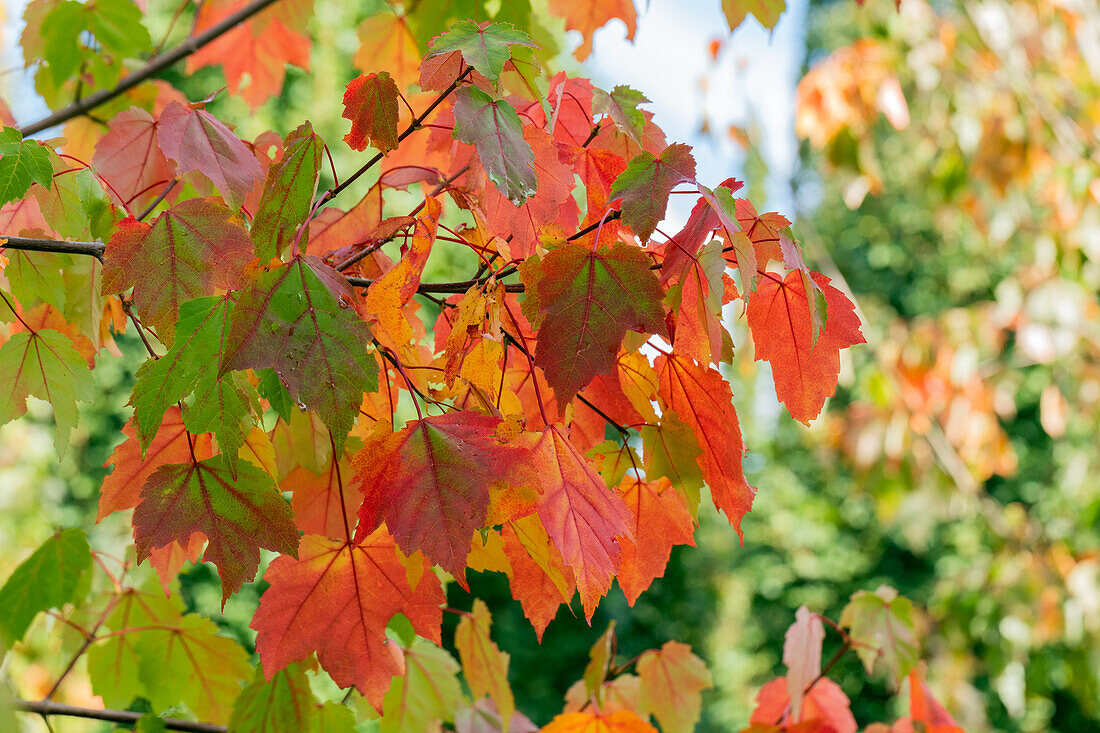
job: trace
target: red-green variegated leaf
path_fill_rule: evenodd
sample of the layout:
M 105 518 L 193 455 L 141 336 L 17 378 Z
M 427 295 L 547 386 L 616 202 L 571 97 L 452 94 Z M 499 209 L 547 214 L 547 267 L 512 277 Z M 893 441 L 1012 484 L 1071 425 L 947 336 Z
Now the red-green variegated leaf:
M 609 203 L 622 200 L 622 221 L 629 226 L 642 241 L 648 240 L 658 224 L 664 217 L 670 192 L 677 183 L 695 180 L 695 162 L 688 145 L 674 144 L 667 147 L 659 157 L 645 150 L 629 161 L 626 168 L 616 179 L 611 189 Z
M 386 71 L 359 76 L 347 84 L 343 99 L 344 111 L 342 116 L 352 122 L 352 129 L 343 139 L 353 150 L 362 151 L 370 144 L 384 153 L 394 150 L 398 145 L 398 103 L 399 93 L 396 83 Z
M 215 199 L 200 198 L 185 201 L 160 214 L 151 225 L 128 218 L 122 221 L 106 247 L 102 291 L 106 294 L 134 290 L 133 298 L 140 315 L 155 328 L 162 341 L 171 344 L 180 305 L 199 296 L 213 295 L 217 289 L 232 289 L 242 285 L 244 267 L 252 259 L 251 244 L 244 229 L 232 219 L 231 211 Z
M 362 401 L 362 393 L 377 389 L 377 363 L 372 352 L 370 330 L 355 309 L 356 297 L 339 274 L 316 258 L 308 255 L 296 258 L 291 262 L 260 273 L 242 292 L 232 315 L 227 347 L 221 358 L 220 375 L 234 369 L 272 368 L 300 406 L 316 411 L 330 429 L 340 451 Z
M 260 547 L 293 556 L 297 553 L 298 535 L 289 506 L 278 491 L 270 476 L 247 462 L 240 462 L 235 480 L 230 473 L 223 455 L 200 461 L 160 466 L 147 480 L 141 490 L 141 502 L 133 513 L 134 537 L 139 561 L 144 560 L 151 550 L 176 542 L 185 547 L 194 532 L 201 532 L 209 541 L 203 560 L 216 564 L 222 579 L 223 602 L 245 582 L 253 579 L 260 560 Z
M 506 100 L 493 98 L 476 87 L 464 86 L 455 93 L 454 110 L 455 124 L 453 134 L 456 139 L 475 146 L 484 169 L 501 194 L 517 206 L 536 192 L 538 183 L 534 167 L 534 156 L 530 146 L 524 139 L 520 120 L 514 109 Z
M 555 248 L 540 261 L 531 259 L 522 271 L 528 293 L 523 305 L 523 312 L 537 329 L 536 364 L 544 370 L 560 405 L 564 405 L 595 376 L 610 372 L 623 338 L 629 329 L 663 335 L 665 331 L 662 291 L 645 253 L 636 247 L 618 242 L 609 249 L 591 250 L 579 244 L 568 243 Z

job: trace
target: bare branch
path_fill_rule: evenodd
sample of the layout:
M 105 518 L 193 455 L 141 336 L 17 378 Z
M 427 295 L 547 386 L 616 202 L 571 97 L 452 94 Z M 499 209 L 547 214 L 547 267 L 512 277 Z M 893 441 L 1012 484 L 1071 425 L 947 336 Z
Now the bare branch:
M 83 708 L 55 702 L 50 700 L 30 701 L 15 698 L 13 705 L 16 710 L 47 716 L 64 716 L 131 724 L 135 723 L 142 717 L 143 713 L 110 709 L 99 709 Z M 167 730 L 183 731 L 194 733 L 225 733 L 229 730 L 224 726 L 208 723 L 188 721 L 170 718 L 163 718 Z
M 256 0 L 197 35 L 189 38 L 175 48 L 151 58 L 143 67 L 125 77 L 113 88 L 100 90 L 54 112 L 42 119 L 20 128 L 23 138 L 32 135 L 81 115 L 122 94 L 142 82 L 156 75 L 210 43 L 237 25 L 263 10 L 278 0 Z
M 66 253 L 88 255 L 101 259 L 105 250 L 105 244 L 99 241 L 85 242 L 75 242 L 0 235 L 0 240 L 7 240 L 0 243 L 0 247 L 28 251 Z

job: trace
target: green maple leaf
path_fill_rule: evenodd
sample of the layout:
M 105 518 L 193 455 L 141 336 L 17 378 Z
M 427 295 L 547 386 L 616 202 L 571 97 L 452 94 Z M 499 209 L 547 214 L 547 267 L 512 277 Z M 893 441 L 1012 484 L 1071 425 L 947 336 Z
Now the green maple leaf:
M 33 183 L 38 183 L 44 188 L 49 189 L 52 181 L 53 169 L 49 156 L 49 149 L 34 141 L 23 141 L 19 130 L 9 127 L 5 127 L 0 130 L 0 206 L 23 197 Z
M 535 363 L 544 370 L 560 404 L 567 402 L 595 376 L 610 371 L 623 338 L 629 329 L 662 335 L 665 331 L 662 288 L 650 267 L 650 262 L 644 251 L 634 246 L 618 242 L 610 248 L 593 251 L 579 244 L 567 243 L 552 250 L 539 262 L 531 260 L 521 269 L 528 294 L 522 309 L 538 331 Z
M 901 682 L 919 660 L 919 647 L 915 634 L 911 602 L 889 586 L 881 585 L 875 592 L 859 591 L 853 595 L 841 615 L 839 624 L 848 627 L 851 638 L 860 643 L 855 649 L 869 675 L 878 659 L 882 661 L 895 684 L 899 686 Z
M 411 647 L 405 650 L 405 675 L 392 678 L 391 686 L 384 699 L 380 729 L 381 733 L 400 733 L 404 731 L 430 730 L 433 723 L 452 720 L 454 712 L 461 702 L 462 692 L 457 676 L 459 665 L 446 651 L 428 641 L 417 638 Z
M 330 429 L 339 452 L 361 406 L 362 393 L 377 390 L 377 363 L 371 350 L 371 331 L 355 310 L 356 296 L 339 273 L 312 256 L 302 256 L 285 265 L 263 272 L 242 292 L 232 314 L 227 347 L 222 356 L 219 376 L 233 369 L 274 369 L 294 400 L 303 408 L 316 411 Z
M 495 85 L 498 81 L 505 64 L 512 56 L 512 46 L 538 47 L 527 34 L 506 23 L 477 23 L 471 20 L 462 20 L 452 25 L 448 31 L 434 38 L 429 42 L 430 48 L 425 59 L 460 51 L 465 62 L 486 77 Z
M 618 85 L 609 93 L 599 89 L 593 90 L 593 112 L 608 115 L 617 127 L 637 143 L 641 144 L 646 122 L 644 114 L 638 109 L 638 105 L 651 101 L 640 92 L 625 85 Z
M 267 733 L 303 731 L 312 731 L 318 711 L 306 674 L 307 665 L 295 663 L 275 673 L 270 680 L 266 680 L 262 668 L 257 668 L 253 682 L 241 692 L 234 704 L 229 726 L 236 733 Z
M 678 183 L 695 180 L 695 162 L 688 145 L 674 144 L 667 147 L 659 157 L 647 151 L 643 151 L 629 161 L 626 168 L 613 182 L 609 198 L 609 204 L 622 199 L 622 219 L 642 241 L 649 239 L 657 225 L 664 217 L 671 189 Z
M 534 155 L 530 146 L 523 137 L 522 124 L 513 107 L 504 99 L 494 99 L 480 89 L 467 86 L 459 89 L 455 94 L 454 108 L 455 122 L 453 134 L 456 139 L 475 146 L 484 169 L 501 194 L 518 206 L 537 191 L 538 182 L 534 166 Z
M 191 433 L 214 432 L 231 471 L 236 474 L 236 451 L 244 442 L 243 419 L 250 414 L 255 392 L 247 382 L 229 377 L 219 378 L 217 364 L 226 345 L 232 296 L 206 297 L 185 302 L 180 308 L 176 336 L 171 349 L 159 359 L 149 359 L 138 369 L 131 401 L 135 409 L 134 420 L 143 455 L 157 433 L 166 409 L 194 393 L 195 399 L 184 409 L 184 421 Z
M 261 197 L 250 231 L 256 255 L 263 264 L 277 256 L 293 242 L 310 211 L 321 168 L 323 143 L 313 130 L 307 121 L 286 136 L 283 157 L 269 168 Z M 308 230 L 302 233 L 302 241 L 308 241 Z
M 159 590 L 148 592 L 131 589 L 125 590 L 106 620 L 105 627 L 116 633 L 91 647 L 88 652 L 88 668 L 94 692 L 112 707 L 128 707 L 135 697 L 145 698 L 157 714 L 184 703 L 199 719 L 223 725 L 229 718 L 233 703 L 241 691 L 241 684 L 253 674 L 247 653 L 236 641 L 218 634 L 218 627 L 210 620 L 194 614 L 182 615 L 178 599 L 165 597 Z
M 39 547 L 30 557 L 17 567 L 0 590 L 0 640 L 9 645 L 20 640 L 36 615 L 42 611 L 81 601 L 87 589 L 86 579 L 92 563 L 91 553 L 84 531 L 77 529 L 67 529 L 58 532 Z
M 55 424 L 55 446 L 62 457 L 68 444 L 68 437 L 78 418 L 76 403 L 79 394 L 82 401 L 88 392 L 84 387 L 89 377 L 87 365 L 67 335 L 55 330 L 43 329 L 36 331 L 21 331 L 13 334 L 0 348 L 0 383 L 6 386 L 0 393 L 0 425 L 23 415 L 26 411 L 26 397 L 32 396 L 49 401 L 53 407 Z
M 247 462 L 240 462 L 235 480 L 231 475 L 222 454 L 194 463 L 163 465 L 146 481 L 141 490 L 141 501 L 133 515 L 134 537 L 139 562 L 147 558 L 151 551 L 174 541 L 185 547 L 194 532 L 201 532 L 209 541 L 203 560 L 216 564 L 222 579 L 223 601 L 254 577 L 259 564 L 261 547 L 296 557 L 298 544 L 298 532 L 294 525 L 292 512 L 268 474 Z

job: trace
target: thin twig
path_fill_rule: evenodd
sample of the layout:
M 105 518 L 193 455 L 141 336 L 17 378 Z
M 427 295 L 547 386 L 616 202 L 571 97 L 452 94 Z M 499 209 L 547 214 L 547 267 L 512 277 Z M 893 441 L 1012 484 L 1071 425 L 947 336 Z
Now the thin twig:
M 144 220 L 169 194 L 179 182 L 179 178 L 172 178 L 161 192 L 136 218 L 139 221 Z
M 189 38 L 175 48 L 151 58 L 143 67 L 126 76 L 113 88 L 100 90 L 58 110 L 40 120 L 20 128 L 23 138 L 32 135 L 86 113 L 110 100 L 119 96 L 140 83 L 156 75 L 205 46 L 233 28 L 279 0 L 256 0 L 197 35 Z
M 127 724 L 134 724 L 142 717 L 144 713 L 110 709 L 97 709 L 85 708 L 59 703 L 50 700 L 30 701 L 15 698 L 13 705 L 16 710 L 47 716 L 61 716 L 74 717 Z M 228 727 L 209 723 L 187 721 L 171 718 L 163 718 L 162 720 L 166 729 L 194 733 L 227 733 Z

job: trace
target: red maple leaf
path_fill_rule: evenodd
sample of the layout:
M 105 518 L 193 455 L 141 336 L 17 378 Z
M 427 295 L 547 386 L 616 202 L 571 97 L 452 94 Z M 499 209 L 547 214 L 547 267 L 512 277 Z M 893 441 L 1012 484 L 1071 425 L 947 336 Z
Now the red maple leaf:
M 297 559 L 285 556 L 274 559 L 263 579 L 270 583 L 249 626 L 258 632 L 256 647 L 268 679 L 292 662 L 303 660 L 316 651 L 320 664 L 340 687 L 355 686 L 379 711 L 392 677 L 405 671 L 399 646 L 386 640 L 386 626 L 396 613 L 403 613 L 418 634 L 439 644 L 444 596 L 439 579 L 431 572 L 423 572 L 415 586 L 411 585 L 393 540 L 383 528 L 360 542 L 338 541 L 311 535 L 302 538 Z
M 840 368 L 839 350 L 865 342 L 853 304 L 820 273 L 812 273 L 812 278 L 822 290 L 827 306 L 827 321 L 814 343 L 810 308 L 806 295 L 805 279 L 800 271 L 791 271 L 783 281 L 772 275 L 762 276 L 757 292 L 748 304 L 747 317 L 753 338 L 757 360 L 766 360 L 771 364 L 777 397 L 785 404 L 793 417 L 807 424 L 819 414 L 826 399 L 835 392 Z
M 665 331 L 662 291 L 643 250 L 619 242 L 609 249 L 591 250 L 576 243 L 566 243 L 551 250 L 538 265 L 522 269 L 528 296 L 523 305 L 523 313 L 538 329 L 535 363 L 544 370 L 560 404 L 564 405 L 597 374 L 610 372 L 623 338 L 629 329 L 662 335 Z
M 527 485 L 538 487 L 537 514 L 567 567 L 572 570 L 586 615 L 590 619 L 600 599 L 607 591 L 619 567 L 622 552 L 619 537 L 632 537 L 629 510 L 621 498 L 608 490 L 601 476 L 567 439 L 558 425 L 552 425 L 540 434 L 517 469 Z
M 740 520 L 751 508 L 755 490 L 746 482 L 742 468 L 743 445 L 738 419 L 732 401 L 732 394 L 728 383 L 717 371 L 674 355 L 658 357 L 656 366 L 660 376 L 659 396 L 664 407 L 673 411 L 692 429 L 702 451 L 697 460 L 716 506 L 725 513 L 740 536 Z
M 359 513 L 360 523 L 357 539 L 372 532 L 384 522 L 403 551 L 410 555 L 418 550 L 450 573 L 466 588 L 464 569 L 474 533 L 485 525 L 492 485 L 505 479 L 519 453 L 504 448 L 493 432 L 500 421 L 494 417 L 467 412 L 454 412 L 410 422 L 404 429 L 367 443 L 355 458 L 355 482 L 364 495 Z
M 630 526 L 634 539 L 624 538 L 619 541 L 622 551 L 622 558 L 618 574 L 618 581 L 630 607 L 650 585 L 654 579 L 663 576 L 673 546 L 680 544 L 695 545 L 694 536 L 695 523 L 686 501 L 672 486 L 667 478 L 648 481 L 627 475 L 615 490 L 630 510 Z
M 253 110 L 281 91 L 285 75 L 285 66 L 290 63 L 308 71 L 310 65 L 311 37 L 292 29 L 302 27 L 307 21 L 311 4 L 287 3 L 262 13 L 236 26 L 210 43 L 200 48 L 188 58 L 186 70 L 189 74 L 202 67 L 219 64 L 223 67 L 230 91 L 240 95 Z M 199 33 L 237 11 L 245 4 L 245 0 L 223 0 L 216 2 L 206 2 L 199 7 L 193 32 Z

